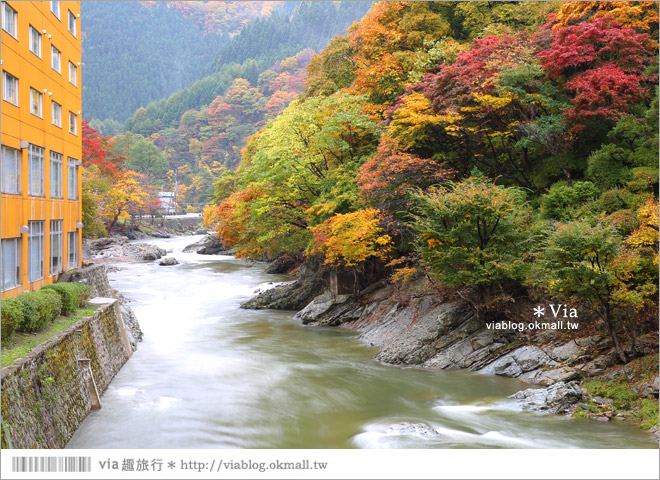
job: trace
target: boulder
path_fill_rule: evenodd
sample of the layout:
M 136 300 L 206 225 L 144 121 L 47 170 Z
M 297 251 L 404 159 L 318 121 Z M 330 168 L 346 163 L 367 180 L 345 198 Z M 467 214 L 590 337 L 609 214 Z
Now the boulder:
M 183 250 L 184 253 L 195 253 L 205 255 L 217 254 L 219 253 L 230 254 L 231 249 L 225 247 L 217 236 L 211 234 L 207 235 L 197 242 L 186 246 Z
M 556 414 L 565 413 L 582 400 L 582 393 L 576 380 L 568 383 L 563 382 L 559 382 L 545 388 L 538 389 L 532 388 L 517 392 L 509 397 L 515 400 L 517 405 L 524 411 L 545 411 Z
M 156 260 L 166 255 L 167 252 L 163 249 L 154 245 L 148 244 L 129 244 L 123 246 L 122 250 L 124 256 L 131 257 L 140 260 Z
M 172 257 L 165 257 L 167 258 L 163 258 L 159 263 L 158 261 L 158 265 L 163 266 L 171 266 L 176 265 L 180 263 L 176 258 Z

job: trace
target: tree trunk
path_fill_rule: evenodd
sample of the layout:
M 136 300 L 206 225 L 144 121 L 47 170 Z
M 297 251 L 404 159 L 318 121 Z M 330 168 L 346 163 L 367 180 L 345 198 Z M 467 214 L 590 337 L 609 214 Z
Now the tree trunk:
M 605 305 L 604 312 L 603 316 L 614 344 L 615 350 L 623 363 L 625 364 L 627 363 L 627 359 L 623 350 L 619 342 L 611 316 L 610 306 L 609 303 Z

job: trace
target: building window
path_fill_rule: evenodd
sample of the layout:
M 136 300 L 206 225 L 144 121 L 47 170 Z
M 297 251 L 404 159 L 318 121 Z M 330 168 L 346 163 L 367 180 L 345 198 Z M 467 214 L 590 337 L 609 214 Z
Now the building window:
M 54 275 L 62 271 L 63 235 L 63 220 L 50 220 L 50 275 Z
M 77 66 L 71 62 L 69 62 L 69 82 L 75 86 L 77 86 Z
M 62 198 L 62 178 L 63 172 L 62 163 L 62 155 L 58 153 L 50 151 L 50 196 L 53 198 Z
M 44 162 L 44 149 L 34 145 L 30 145 L 28 153 L 28 184 L 29 182 L 28 194 L 36 196 L 44 196 L 44 179 L 45 175 Z
M 77 135 L 77 115 L 72 112 L 69 112 L 69 132 L 72 134 Z
M 8 290 L 19 286 L 20 282 L 21 248 L 21 238 L 10 238 L 1 240 L 1 249 L 2 287 L 2 291 Z
M 52 124 L 56 126 L 61 128 L 61 105 L 54 101 L 52 101 Z
M 2 193 L 15 194 L 21 194 L 21 151 L 2 145 L 2 176 L 1 189 Z
M 61 73 L 61 53 L 56 47 L 52 46 L 51 47 L 51 65 L 52 69 L 59 73 Z
M 68 28 L 70 33 L 75 37 L 77 36 L 76 31 L 76 18 L 74 14 L 70 11 L 68 13 Z
M 50 9 L 53 14 L 59 19 L 60 19 L 60 1 L 51 1 L 50 4 Z
M 42 93 L 32 87 L 30 90 L 30 111 L 32 114 L 41 118 L 42 116 Z
M 67 268 L 69 269 L 78 268 L 78 231 L 68 232 L 68 240 L 67 244 L 68 252 L 68 264 Z
M 14 105 L 18 106 L 18 79 L 7 72 L 3 72 L 3 100 L 4 100 Z
M 42 37 L 41 33 L 32 26 L 29 26 L 29 50 L 40 58 L 41 58 L 41 43 Z
M 17 12 L 6 2 L 2 2 L 2 29 L 9 33 L 12 37 L 17 38 Z
M 28 257 L 29 281 L 33 282 L 44 277 L 44 221 L 29 221 L 28 224 L 30 231 L 28 235 Z
M 67 167 L 68 173 L 68 193 L 67 198 L 71 200 L 78 200 L 78 161 L 73 158 L 68 157 Z

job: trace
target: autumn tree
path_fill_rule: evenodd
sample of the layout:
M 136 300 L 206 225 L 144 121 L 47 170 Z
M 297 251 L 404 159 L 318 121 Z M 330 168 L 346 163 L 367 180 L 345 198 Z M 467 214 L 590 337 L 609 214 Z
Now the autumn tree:
M 321 224 L 310 228 L 315 238 L 310 250 L 311 253 L 322 253 L 325 258 L 325 264 L 356 269 L 369 260 L 381 261 L 386 259 L 391 249 L 391 237 L 383 232 L 379 211 L 370 207 L 345 214 L 336 214 Z

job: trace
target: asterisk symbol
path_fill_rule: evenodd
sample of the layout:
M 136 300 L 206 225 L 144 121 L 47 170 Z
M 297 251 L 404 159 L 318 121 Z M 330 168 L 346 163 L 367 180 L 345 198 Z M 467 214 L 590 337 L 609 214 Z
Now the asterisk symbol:
M 533 314 L 538 317 L 544 316 L 545 312 L 545 308 L 541 306 L 538 306 L 534 308 L 534 312 Z
M 174 461 L 170 461 L 167 466 L 169 467 L 167 468 L 174 469 L 176 465 Z

